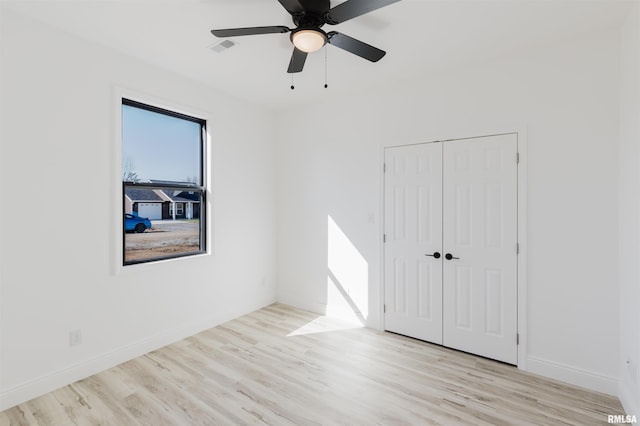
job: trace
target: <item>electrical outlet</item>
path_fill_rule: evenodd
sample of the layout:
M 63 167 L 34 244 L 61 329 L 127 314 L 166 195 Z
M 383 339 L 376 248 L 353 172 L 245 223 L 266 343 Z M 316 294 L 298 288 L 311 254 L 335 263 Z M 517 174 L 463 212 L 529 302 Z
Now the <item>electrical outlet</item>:
M 76 329 L 78 330 L 74 330 L 70 331 L 69 336 L 69 346 L 71 347 L 79 345 L 82 343 L 82 333 L 81 329 Z

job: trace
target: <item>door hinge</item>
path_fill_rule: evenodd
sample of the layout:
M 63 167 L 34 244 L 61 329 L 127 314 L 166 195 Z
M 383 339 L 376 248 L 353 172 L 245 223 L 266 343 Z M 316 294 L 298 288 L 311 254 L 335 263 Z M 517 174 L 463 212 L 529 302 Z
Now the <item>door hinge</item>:
M 519 243 L 516 243 L 516 254 L 519 254 L 520 250 L 519 247 Z
M 519 164 L 520 160 L 520 155 L 518 151 L 516 154 L 516 163 Z
M 386 234 L 383 234 L 383 243 L 386 243 Z
M 386 169 L 387 169 L 386 163 L 383 163 L 383 173 L 386 173 Z
M 384 304 L 383 307 L 383 312 L 386 313 L 386 304 Z
M 516 342 L 518 346 L 519 344 L 519 339 L 520 341 L 519 337 L 519 333 L 517 333 L 516 338 Z

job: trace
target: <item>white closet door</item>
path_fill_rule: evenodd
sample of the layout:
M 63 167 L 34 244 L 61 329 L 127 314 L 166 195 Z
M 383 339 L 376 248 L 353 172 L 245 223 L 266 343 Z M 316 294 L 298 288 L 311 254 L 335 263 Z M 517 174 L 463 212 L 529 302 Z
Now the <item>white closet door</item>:
M 517 135 L 503 135 L 446 142 L 443 148 L 444 179 L 443 184 L 443 252 L 455 258 L 443 261 L 443 345 L 517 365 L 517 172 Z
M 391 331 L 436 343 L 442 344 L 442 258 L 427 255 L 441 253 L 442 241 L 442 143 L 433 143 L 385 149 L 385 229 L 386 241 L 384 245 L 385 277 L 385 328 Z

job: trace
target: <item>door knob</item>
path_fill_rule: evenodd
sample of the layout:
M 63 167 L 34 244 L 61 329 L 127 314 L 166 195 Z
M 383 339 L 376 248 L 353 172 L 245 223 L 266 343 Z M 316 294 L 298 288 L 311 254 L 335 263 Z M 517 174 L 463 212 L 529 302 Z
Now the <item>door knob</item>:
M 425 254 L 425 256 L 431 256 L 437 259 L 441 257 L 441 254 L 439 252 L 435 252 L 432 254 Z
M 454 257 L 452 254 L 448 253 L 445 255 L 445 258 L 448 260 L 456 259 L 459 259 L 459 257 Z

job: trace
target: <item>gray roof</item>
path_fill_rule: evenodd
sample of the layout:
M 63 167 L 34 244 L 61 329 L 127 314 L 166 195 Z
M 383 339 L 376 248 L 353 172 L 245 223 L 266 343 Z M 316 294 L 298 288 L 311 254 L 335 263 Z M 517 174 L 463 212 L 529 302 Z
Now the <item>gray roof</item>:
M 194 190 L 192 194 L 187 191 L 163 190 L 156 189 L 130 188 L 131 187 L 125 189 L 126 195 L 134 202 L 164 202 L 165 200 L 153 191 L 161 192 L 168 198 L 174 202 L 193 202 L 197 203 L 201 201 L 198 192 Z
M 125 188 L 125 194 L 133 201 L 161 202 L 165 201 L 156 194 L 153 190 L 149 189 L 129 188 Z
M 176 195 L 182 198 L 194 202 L 200 202 L 201 200 L 199 191 L 184 191 Z
M 162 192 L 173 201 L 176 202 L 200 202 L 199 197 L 196 192 L 190 195 L 188 191 L 183 191 L 179 192 L 174 195 L 175 191 L 166 190 Z

